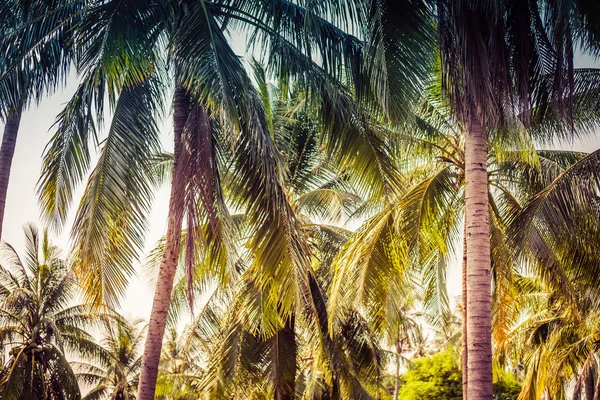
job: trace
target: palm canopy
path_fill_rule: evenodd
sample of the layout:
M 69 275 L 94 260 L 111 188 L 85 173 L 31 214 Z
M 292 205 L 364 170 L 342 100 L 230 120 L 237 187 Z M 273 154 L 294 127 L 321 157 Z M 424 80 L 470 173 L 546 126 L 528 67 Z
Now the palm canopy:
M 292 322 L 281 322 L 277 312 L 261 295 L 260 291 L 244 274 L 232 290 L 216 292 L 199 312 L 193 323 L 186 330 L 178 358 L 165 357 L 165 365 L 175 365 L 174 369 L 165 369 L 159 380 L 159 393 L 164 396 L 175 396 L 191 392 L 202 393 L 208 398 L 227 398 L 235 394 L 247 398 L 261 398 L 279 396 L 289 398 L 294 394 L 306 396 L 346 396 L 369 399 L 380 388 L 376 377 L 381 376 L 384 363 L 378 338 L 372 334 L 366 321 L 357 313 L 352 314 L 344 323 L 344 328 L 331 342 L 332 349 L 328 350 L 310 313 L 294 315 Z M 261 320 L 263 329 L 276 329 L 275 334 L 265 334 L 257 325 L 257 320 Z M 274 319 L 280 328 L 265 326 Z
M 534 2 L 525 3 L 518 1 L 471 2 L 459 0 L 441 0 L 435 2 L 437 14 L 438 38 L 443 76 L 443 86 L 454 108 L 467 123 L 469 119 L 476 118 L 494 130 L 508 122 L 517 114 L 524 112 L 521 116 L 525 122 L 540 121 L 549 113 L 558 112 L 568 118 L 572 117 L 575 88 L 574 75 L 574 51 L 578 46 L 591 54 L 597 54 L 599 44 L 596 35 L 594 6 L 586 1 L 576 1 L 562 7 L 552 2 Z M 551 104 L 552 107 L 536 108 L 540 104 Z
M 280 293 L 268 285 L 262 286 L 256 283 L 265 273 L 253 268 L 274 268 L 274 265 L 255 264 L 250 244 L 256 234 L 248 226 L 246 216 L 235 216 L 234 220 L 240 229 L 240 261 L 236 263 L 241 273 L 230 288 L 219 289 L 203 309 L 191 331 L 193 335 L 201 335 L 212 350 L 207 351 L 211 366 L 201 379 L 210 384 L 212 390 L 255 390 L 248 380 L 248 374 L 262 376 L 255 383 L 266 391 L 289 395 L 296 382 L 298 391 L 306 385 L 309 392 L 339 390 L 329 387 L 339 385 L 338 380 L 355 396 L 364 397 L 366 392 L 357 377 L 349 373 L 345 376 L 331 376 L 347 369 L 342 363 L 359 362 L 360 356 L 352 361 L 352 351 L 344 350 L 346 345 L 365 346 L 363 356 L 369 355 L 368 345 L 375 345 L 377 340 L 369 337 L 367 324 L 357 315 L 349 316 L 345 333 L 331 343 L 326 330 L 327 318 L 322 297 L 330 278 L 327 264 L 347 234 L 345 230 L 333 225 L 352 213 L 361 202 L 353 189 L 356 179 L 347 171 L 343 172 L 328 159 L 321 140 L 324 130 L 303 102 L 304 94 L 299 88 L 285 90 L 267 83 L 261 65 L 255 62 L 255 76 L 266 109 L 270 110 L 269 119 L 270 132 L 283 160 L 286 198 L 302 227 L 304 245 L 312 265 L 291 275 L 285 271 L 289 285 L 284 294 L 299 292 L 293 314 L 289 317 L 279 308 L 279 300 L 270 295 Z M 181 281 L 176 285 L 170 312 L 176 313 L 184 301 L 185 282 Z M 232 190 L 238 181 L 224 174 L 225 193 L 235 196 L 239 192 Z M 318 358 L 304 366 L 296 359 L 304 354 L 308 357 L 315 352 L 319 354 Z M 363 359 L 361 379 L 368 381 L 370 362 Z M 239 351 L 243 352 L 245 360 L 229 359 Z M 177 381 L 177 374 L 171 374 L 172 378 L 166 382 Z M 381 162 L 391 162 L 381 154 Z M 374 369 L 382 367 L 376 359 Z M 222 339 L 210 340 L 210 334 Z M 197 279 L 200 286 L 204 286 L 202 279 Z M 354 323 L 356 338 L 352 336 Z M 181 261 L 186 257 L 182 250 Z M 163 250 L 153 253 L 159 256 Z M 254 372 L 248 370 L 250 364 Z
M 237 157 L 233 166 L 237 179 L 247 184 L 239 186 L 241 205 L 247 209 L 255 227 L 262 227 L 264 241 L 256 243 L 257 254 L 270 264 L 297 264 L 306 262 L 292 240 L 286 244 L 288 250 L 276 249 L 273 238 L 280 228 L 297 235 L 299 230 L 283 200 L 280 178 L 279 158 L 268 134 L 267 117 L 244 67 L 232 50 L 223 29 L 246 31 L 261 44 L 269 73 L 293 81 L 310 90 L 308 94 L 329 132 L 329 151 L 349 167 L 375 170 L 376 164 L 346 155 L 371 149 L 358 139 L 370 136 L 363 128 L 355 128 L 361 114 L 347 112 L 352 106 L 350 92 L 344 92 L 341 82 L 351 78 L 356 92 L 378 80 L 369 80 L 364 68 L 367 59 L 382 55 L 375 42 L 366 44 L 372 29 L 352 35 L 343 30 L 369 12 L 362 3 L 346 2 L 330 6 L 308 7 L 285 1 L 276 7 L 259 1 L 243 2 L 192 2 L 183 8 L 176 2 L 158 1 L 124 3 L 116 1 L 88 3 L 72 27 L 78 57 L 75 64 L 82 81 L 76 94 L 58 118 L 55 134 L 46 152 L 40 187 L 40 197 L 44 213 L 55 226 L 63 226 L 73 195 L 73 189 L 84 179 L 90 165 L 89 145 L 98 140 L 96 132 L 102 118 L 106 94 L 113 115 L 106 139 L 101 142 L 100 160 L 91 175 L 77 214 L 73 230 L 74 251 L 79 260 L 81 278 L 87 283 L 89 298 L 114 304 L 122 293 L 143 240 L 152 194 L 148 162 L 157 151 L 159 114 L 164 110 L 164 99 L 175 83 L 187 89 L 194 102 L 202 102 L 221 122 L 224 142 L 233 146 Z M 196 165 L 195 192 L 213 193 L 217 198 L 204 196 L 205 210 L 218 210 L 218 190 L 202 189 L 201 185 L 218 186 L 218 171 Z M 413 70 L 410 59 L 379 59 L 379 69 L 389 62 L 406 72 L 398 75 L 413 87 L 402 95 L 415 92 L 421 70 Z M 418 35 L 432 35 L 426 30 L 410 33 L 415 57 L 425 59 L 425 51 L 415 45 Z M 384 96 L 388 88 L 364 90 Z M 423 21 L 429 21 L 430 14 L 415 11 Z M 311 57 L 313 49 L 319 49 L 320 57 L 313 61 Z M 215 216 L 198 216 L 191 219 L 211 218 Z M 416 11 L 420 6 L 407 2 Z M 375 105 L 377 96 L 369 95 Z
M 561 298 L 561 294 L 538 279 L 526 276 L 519 276 L 516 283 L 521 295 L 518 300 L 519 318 L 511 327 L 510 337 L 497 350 L 500 360 L 509 367 L 520 372 L 523 377 L 523 387 L 519 399 L 538 399 L 547 394 L 557 399 L 592 399 L 599 388 L 594 375 L 598 369 L 596 342 L 598 338 L 596 326 L 599 317 L 596 300 L 598 295 L 580 287 L 582 304 L 576 308 Z M 572 390 L 572 395 L 566 395 Z
M 573 398 L 591 398 L 600 390 L 594 377 L 596 372 L 597 334 L 595 327 L 598 316 L 598 293 L 597 288 L 598 264 L 596 244 L 599 227 L 596 219 L 589 219 L 598 209 L 597 151 L 589 154 L 560 151 L 539 152 L 541 169 L 521 168 L 518 180 L 537 187 L 536 193 L 523 200 L 521 209 L 509 221 L 507 228 L 507 239 L 519 263 L 519 276 L 515 281 L 516 288 L 522 295 L 517 299 L 516 308 L 519 312 L 511 327 L 511 335 L 498 348 L 499 355 L 525 366 L 525 378 L 521 398 L 538 398 L 545 392 L 556 398 L 566 398 L 570 386 L 574 385 Z
M 540 223 L 540 230 L 532 226 L 524 236 L 528 238 L 521 255 L 524 259 L 523 267 L 514 283 L 521 296 L 516 300 L 517 317 L 512 323 L 509 337 L 504 343 L 500 343 L 497 351 L 499 358 L 514 368 L 523 365 L 524 384 L 520 399 L 539 398 L 546 393 L 557 399 L 593 399 L 600 388 L 595 377 L 598 369 L 597 358 L 597 347 L 598 293 L 596 281 L 599 262 L 596 255 L 585 254 L 580 256 L 579 246 L 589 238 L 585 231 L 598 231 L 590 223 L 573 230 L 569 237 L 563 237 L 562 246 L 554 246 L 551 238 L 555 227 L 550 227 L 546 231 Z M 550 272 L 560 267 L 569 286 L 557 285 L 544 274 L 539 277 L 531 275 L 531 265 L 546 263 Z M 569 157 L 570 161 L 562 157 L 564 164 L 559 175 L 581 163 L 585 165 L 585 156 L 578 154 L 577 158 Z M 576 217 L 572 222 L 579 226 L 580 219 Z M 529 250 L 535 242 L 536 252 Z M 522 216 L 527 217 L 526 206 Z M 572 388 L 572 397 L 566 397 Z M 520 230 L 518 221 L 514 227 Z M 542 216 L 547 212 L 538 211 Z
M 408 134 L 399 134 L 397 145 L 405 189 L 390 197 L 390 201 L 373 208 L 375 212 L 345 244 L 334 263 L 336 271 L 329 305 L 334 324 L 336 315 L 343 315 L 344 306 L 350 304 L 373 312 L 371 317 L 377 329 L 383 330 L 398 306 L 395 299 L 402 298 L 402 287 L 411 284 L 411 275 L 416 270 L 423 281 L 426 313 L 439 317 L 434 322 L 441 322 L 449 307 L 445 284 L 446 264 L 452 259 L 463 232 L 464 194 L 464 158 L 463 125 L 452 119 L 447 105 L 434 90 L 422 102 L 417 114 L 417 127 Z M 595 203 L 593 191 L 597 181 L 593 175 L 594 154 L 587 157 L 589 163 L 571 167 L 578 171 L 584 171 L 590 179 L 571 196 L 569 190 L 555 190 L 556 186 L 577 186 L 581 176 L 573 172 L 568 184 L 562 176 L 568 163 L 586 159 L 583 155 L 575 152 L 535 149 L 533 138 L 548 130 L 549 126 L 541 124 L 528 131 L 518 122 L 514 122 L 510 135 L 505 130 L 491 134 L 488 158 L 488 193 L 490 204 L 493 279 L 495 284 L 494 338 L 501 343 L 507 336 L 516 311 L 512 305 L 516 291 L 511 284 L 513 273 L 528 264 L 530 271 L 544 278 L 549 285 L 562 289 L 565 295 L 574 291 L 569 287 L 572 274 L 586 271 L 566 262 L 556 262 L 541 253 L 553 251 L 560 236 L 563 246 L 575 246 L 580 241 L 563 241 L 567 231 L 559 229 L 573 223 L 566 220 L 542 223 L 536 221 L 561 215 L 565 218 L 577 219 L 576 215 L 589 215 Z M 552 197 L 567 196 L 559 202 L 566 212 L 556 215 L 552 210 L 555 203 L 542 201 L 553 191 Z M 553 236 L 548 243 L 540 244 L 534 233 Z M 578 113 L 591 117 L 594 108 L 576 107 Z M 594 93 L 593 85 L 582 85 L 581 95 Z M 564 249 L 564 257 L 573 257 L 573 250 Z M 515 258 L 515 248 L 523 257 Z M 595 230 L 588 230 L 587 234 L 592 235 Z
M 87 305 L 72 305 L 78 290 L 67 262 L 59 258 L 58 250 L 50 244 L 47 233 L 40 234 L 34 226 L 27 226 L 25 230 L 26 248 L 25 257 L 21 258 L 11 246 L 5 245 L 6 263 L 0 269 L 0 346 L 10 354 L 0 373 L 0 396 L 7 399 L 37 398 L 42 399 L 78 399 L 80 395 L 76 377 L 66 358 L 70 351 L 80 357 L 94 359 L 102 355 L 102 350 L 95 343 L 92 336 L 84 330 L 97 322 L 95 316 Z
M 542 186 L 538 193 L 524 204 L 522 212 L 512 219 L 509 232 L 512 246 L 516 249 L 517 254 L 529 265 L 542 264 L 549 274 L 553 273 L 554 265 L 568 267 L 563 280 L 580 284 L 585 281 L 591 287 L 597 286 L 596 260 L 599 227 L 592 216 L 597 215 L 598 205 L 598 182 L 597 167 L 599 151 L 588 154 L 563 152 L 541 153 L 548 156 L 545 161 L 548 166 L 544 174 L 530 174 L 529 179 Z M 576 302 L 577 292 L 574 288 L 553 286 Z
M 74 59 L 70 26 L 77 18 L 82 6 L 81 2 L 64 0 L 51 2 L 38 1 L 7 0 L 0 7 L 0 30 L 2 34 L 0 41 L 0 47 L 3 56 L 0 65 L 0 115 L 4 118 L 8 115 L 21 112 L 31 102 L 39 103 L 44 96 L 51 94 L 66 81 L 69 65 Z

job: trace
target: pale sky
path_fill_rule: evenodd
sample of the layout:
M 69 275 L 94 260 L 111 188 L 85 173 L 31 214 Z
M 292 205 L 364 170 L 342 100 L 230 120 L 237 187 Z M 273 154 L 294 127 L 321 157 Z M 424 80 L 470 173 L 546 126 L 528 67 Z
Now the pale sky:
M 45 100 L 37 107 L 33 106 L 23 114 L 10 180 L 3 231 L 3 239 L 11 244 L 20 252 L 23 248 L 23 237 L 22 226 L 28 222 L 39 222 L 39 210 L 37 197 L 35 191 L 41 168 L 41 160 L 44 148 L 52 135 L 51 128 L 56 116 L 71 96 L 78 84 L 74 76 L 65 88 Z M 148 319 L 152 304 L 153 290 L 139 263 L 136 266 L 138 274 L 132 278 L 126 296 L 122 304 L 122 313 L 128 317 Z M 165 187 L 157 191 L 152 213 L 150 217 L 150 228 L 146 237 L 146 254 L 166 232 L 166 219 L 168 206 L 169 188 Z M 460 295 L 460 263 L 456 261 L 449 271 L 448 284 L 452 296 Z M 600 148 L 600 134 L 588 140 L 562 146 L 564 148 L 590 152 Z M 68 223 L 62 233 L 53 239 L 55 244 L 66 251 L 69 247 L 70 222 Z M 171 150 L 172 132 L 167 118 L 163 131 L 163 143 L 166 150 Z M 599 65 L 589 58 L 578 57 L 575 67 L 593 67 Z M 244 54 L 244 43 L 240 40 L 232 46 L 238 54 Z M 75 198 L 76 202 L 83 192 L 84 185 L 81 185 Z M 462 255 L 462 249 L 458 245 L 457 253 Z M 76 210 L 77 202 L 72 207 L 72 211 Z M 0 120 L 0 130 L 5 128 Z

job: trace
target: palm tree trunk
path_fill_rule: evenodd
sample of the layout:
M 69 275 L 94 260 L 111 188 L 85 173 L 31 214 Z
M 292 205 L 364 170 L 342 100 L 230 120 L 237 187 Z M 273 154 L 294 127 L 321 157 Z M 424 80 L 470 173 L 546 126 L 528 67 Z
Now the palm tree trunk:
M 600 400 L 600 375 L 596 381 L 596 384 L 594 392 L 593 400 Z
M 466 133 L 465 146 L 465 185 L 467 245 L 467 303 L 468 309 L 467 318 L 468 386 L 467 399 L 472 400 L 491 400 L 493 395 L 492 378 L 491 314 L 491 267 L 488 190 L 487 173 L 487 136 L 484 126 L 472 116 Z
M 13 113 L 8 115 L 5 122 L 4 132 L 0 149 L 0 240 L 2 237 L 2 231 L 6 202 L 9 181 L 11 169 L 12 161 L 14 154 L 22 112 L 22 108 L 20 107 Z
M 295 334 L 295 325 L 294 316 L 291 316 L 286 322 L 284 327 L 277 334 L 275 338 L 276 342 L 276 346 L 274 350 L 276 359 L 276 366 L 273 372 L 274 388 L 274 400 L 295 400 L 295 379 L 297 368 L 297 346 Z
M 312 312 L 314 317 L 318 323 L 319 333 L 331 367 L 331 385 L 329 395 L 329 400 L 341 400 L 340 375 L 341 368 L 336 352 L 335 345 L 329 333 L 329 322 L 326 301 L 314 273 L 308 273 L 308 285 L 309 296 L 304 298 L 310 301 L 306 305 L 307 311 Z
M 595 391 L 596 385 L 596 383 L 594 375 L 594 369 L 590 368 L 586 376 L 584 385 L 585 395 L 585 400 L 594 400 Z
M 189 114 L 190 102 L 187 92 L 182 88 L 176 88 L 174 102 L 174 153 L 172 185 L 169 207 L 168 223 L 164 249 L 155 291 L 152 310 L 149 321 L 140 375 L 138 400 L 154 400 L 159 362 L 168 313 L 175 274 L 179 258 L 181 243 L 182 224 L 184 211 L 184 197 L 186 178 L 186 173 L 182 157 L 184 151 L 182 143 L 182 137 L 185 125 Z
M 400 362 L 402 351 L 403 344 L 402 341 L 399 341 L 396 347 L 395 364 L 395 384 L 393 400 L 398 400 L 399 398 L 400 380 Z
M 467 302 L 468 298 L 467 293 L 467 244 L 466 219 L 464 224 L 463 245 L 462 276 L 462 316 L 461 320 L 462 336 L 462 350 L 461 355 L 463 400 L 468 400 L 467 396 L 468 390 L 468 372 L 467 329 L 467 310 L 468 312 Z

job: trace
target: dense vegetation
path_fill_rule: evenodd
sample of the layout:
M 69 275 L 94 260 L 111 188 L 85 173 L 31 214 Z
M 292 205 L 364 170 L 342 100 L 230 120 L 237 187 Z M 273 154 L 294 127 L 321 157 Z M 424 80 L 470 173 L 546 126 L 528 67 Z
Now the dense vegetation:
M 600 120 L 600 70 L 574 68 L 574 49 L 596 57 L 600 50 L 600 11 L 594 1 L 522 0 L 469 1 L 463 0 L 5 0 L 0 3 L 0 113 L 5 125 L 0 157 L 0 236 L 15 145 L 22 114 L 74 78 L 79 84 L 57 118 L 44 154 L 37 193 L 45 227 L 71 232 L 71 247 L 63 253 L 51 245 L 47 232 L 28 225 L 23 254 L 6 244 L 6 257 L 0 269 L 0 398 L 5 399 L 367 399 L 597 399 L 600 395 L 599 316 L 600 236 L 600 150 L 584 153 L 556 149 L 559 141 L 593 137 Z M 127 321 L 117 310 L 140 260 L 155 277 L 153 307 L 147 321 Z M 171 187 L 166 234 L 149 256 L 142 254 L 155 190 L 165 183 Z M 462 296 L 452 299 L 446 287 L 448 271 L 462 251 Z M 162 149 L 163 120 L 173 127 L 173 147 Z M 235 41 L 248 45 L 242 60 L 231 48 Z M 73 198 L 84 182 L 82 198 Z M 191 314 L 194 322 L 181 327 Z

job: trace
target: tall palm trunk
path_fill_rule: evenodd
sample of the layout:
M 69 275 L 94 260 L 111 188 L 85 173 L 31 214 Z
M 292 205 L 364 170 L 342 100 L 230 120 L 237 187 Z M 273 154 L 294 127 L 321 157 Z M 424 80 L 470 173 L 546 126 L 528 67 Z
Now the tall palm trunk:
M 468 299 L 467 292 L 467 242 L 466 219 L 464 224 L 463 243 L 462 277 L 462 316 L 461 320 L 462 336 L 462 349 L 461 356 L 463 400 L 468 400 L 467 396 L 468 390 L 468 353 L 467 349 L 468 345 L 467 327 L 467 316 L 468 308 L 467 303 Z
M 488 190 L 487 173 L 487 136 L 484 126 L 471 115 L 465 141 L 465 184 L 467 247 L 467 303 L 468 309 L 467 318 L 468 386 L 467 399 L 472 400 L 491 400 L 493 395 L 492 380 L 491 311 L 491 267 Z
M 190 110 L 190 99 L 184 88 L 176 88 L 174 102 L 174 160 L 171 193 L 169 206 L 168 223 L 164 249 L 155 291 L 152 310 L 149 321 L 140 375 L 138 394 L 138 400 L 154 400 L 159 362 L 168 313 L 175 274 L 179 258 L 181 243 L 182 224 L 184 211 L 184 198 L 186 179 L 186 173 L 184 165 L 181 159 L 184 151 L 182 138 L 184 129 Z
M 12 161 L 15 149 L 22 112 L 22 108 L 20 107 L 6 117 L 4 132 L 0 149 L 0 240 L 2 237 L 2 231 L 8 187 L 11 169 Z

